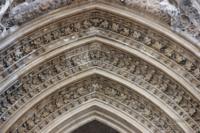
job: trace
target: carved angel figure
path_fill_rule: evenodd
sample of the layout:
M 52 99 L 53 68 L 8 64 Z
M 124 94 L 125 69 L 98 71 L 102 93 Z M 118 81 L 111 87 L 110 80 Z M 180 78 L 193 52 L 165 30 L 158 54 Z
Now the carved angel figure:
M 142 112 L 143 115 L 147 118 L 151 118 L 152 117 L 152 113 L 150 109 L 147 107 L 146 106 Z
M 83 23 L 83 24 L 86 29 L 91 27 L 93 25 L 87 20 L 86 19 Z
M 15 58 L 16 60 L 20 59 L 23 55 L 23 53 L 19 47 L 17 50 L 16 48 L 15 54 Z
M 198 78 L 200 77 L 200 68 L 196 68 L 194 71 L 194 76 Z
M 97 83 L 93 83 L 92 86 L 93 90 L 97 91 L 98 90 L 102 88 L 102 85 Z
M 79 23 L 75 23 L 74 25 L 74 29 L 76 32 L 81 29 L 81 24 Z
M 164 92 L 168 89 L 168 85 L 170 82 L 169 78 L 168 80 L 167 78 L 166 81 L 165 79 L 160 87 L 160 90 Z
M 185 64 L 186 62 L 186 58 L 179 54 L 177 54 L 176 57 L 176 61 L 181 64 Z
M 106 20 L 104 20 L 100 25 L 100 27 L 107 29 L 109 25 L 108 21 Z
M 147 73 L 144 79 L 149 82 L 152 78 L 156 71 L 154 70 L 149 70 L 151 71 Z
M 58 97 L 57 99 L 56 97 L 56 107 L 60 108 L 64 103 L 64 101 L 62 97 Z
M 128 36 L 130 32 L 130 30 L 128 28 L 124 27 L 121 32 L 123 35 Z
M 79 95 L 83 96 L 84 95 L 88 93 L 87 89 L 86 89 L 82 87 L 80 87 L 77 91 Z
M 191 70 L 193 66 L 194 66 L 192 62 L 188 61 L 187 61 L 185 65 L 185 67 L 187 70 Z
M 156 41 L 153 45 L 155 49 L 160 50 L 165 46 L 160 42 Z
M 55 39 L 59 38 L 60 34 L 61 33 L 57 30 L 56 30 L 52 32 L 52 35 L 54 39 Z
M 179 103 L 183 100 L 183 96 L 184 92 L 183 91 L 179 92 L 176 91 L 173 96 L 174 101 L 179 104 L 181 104 Z
M 5 70 L 4 69 L 3 63 L 0 63 L 0 74 L 1 72 L 1 71 Z
M 48 33 L 45 35 L 44 36 L 45 43 L 47 43 L 51 41 L 52 40 L 52 36 L 51 33 Z
M 69 35 L 72 31 L 72 29 L 68 26 L 69 27 L 65 27 L 64 30 L 65 35 Z
M 118 98 L 121 100 L 119 101 L 125 102 L 123 101 L 127 100 L 128 97 L 127 94 L 121 92 Z
M 94 24 L 94 26 L 98 26 L 99 22 L 100 24 L 100 19 L 96 18 L 95 19 L 91 19 L 91 20 Z
M 139 39 L 141 37 L 141 33 L 137 31 L 134 31 L 133 35 L 134 39 Z
M 144 38 L 144 44 L 149 45 L 153 44 L 152 43 L 152 41 L 150 37 L 146 36 Z
M 29 130 L 33 128 L 35 124 L 34 123 L 32 119 L 31 121 L 30 117 L 25 123 L 25 127 Z
M 117 23 L 113 23 L 112 26 L 112 30 L 116 32 L 118 32 L 119 29 L 119 25 Z
M 173 49 L 172 48 L 169 48 L 165 49 L 165 51 L 166 57 L 167 55 L 170 59 L 171 58 L 175 57 L 175 54 Z
M 14 61 L 12 57 L 10 56 L 12 55 L 9 55 L 3 59 L 3 64 L 4 62 L 5 67 L 8 67 L 14 63 Z
M 117 95 L 117 91 L 116 90 L 109 87 L 106 87 L 105 89 L 105 93 L 106 95 L 115 96 Z
M 38 76 L 39 81 L 44 82 L 45 80 L 45 76 L 41 73 L 39 73 Z

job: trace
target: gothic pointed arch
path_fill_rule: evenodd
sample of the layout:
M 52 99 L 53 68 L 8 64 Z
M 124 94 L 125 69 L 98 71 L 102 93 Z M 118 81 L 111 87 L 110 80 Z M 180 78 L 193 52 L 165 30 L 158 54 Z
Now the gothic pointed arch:
M 152 97 L 151 100 L 155 99 L 152 103 L 149 101 L 150 95 L 144 92 L 144 90 L 139 90 L 139 88 L 132 84 L 123 83 L 130 86 L 135 90 L 129 89 L 120 83 L 116 82 L 104 77 L 104 76 L 112 78 L 119 81 L 120 79 L 119 77 L 115 77 L 108 73 L 101 70 L 93 70 L 82 74 L 83 77 L 77 76 L 73 76 L 77 79 L 71 79 L 71 84 L 69 79 L 51 88 L 45 92 L 41 93 L 38 97 L 31 101 L 26 105 L 26 108 L 22 108 L 19 112 L 10 119 L 12 121 L 6 124 L 11 126 L 10 127 L 6 126 L 4 127 L 9 129 L 3 129 L 4 132 L 41 132 L 43 128 L 44 128 L 50 124 L 49 128 L 52 128 L 51 121 L 54 125 L 54 120 L 59 119 L 64 119 L 64 116 L 58 117 L 63 114 L 70 115 L 72 110 L 77 108 L 78 113 L 80 111 L 79 106 L 83 106 L 84 109 L 88 107 L 84 104 L 90 102 L 96 99 L 105 106 L 104 104 L 109 105 L 104 109 L 114 108 L 121 111 L 128 116 L 136 121 L 136 123 L 141 124 L 140 128 L 145 127 L 148 132 L 158 132 L 163 131 L 170 132 L 185 132 L 192 131 L 186 124 L 184 125 L 182 120 L 176 115 L 172 115 L 172 111 L 166 107 L 162 106 L 162 102 L 159 101 Z M 161 110 L 159 107 L 165 108 L 165 110 Z M 143 91 L 143 93 L 139 94 L 138 91 Z M 78 80 L 77 77 L 78 77 L 83 80 Z M 139 130 L 144 131 L 144 128 Z M 90 76 L 84 77 L 87 75 L 92 75 Z M 114 110 L 110 111 L 111 112 L 115 112 Z M 116 115 L 120 116 L 117 112 Z M 94 104 L 98 106 L 98 103 Z M 180 122 L 176 121 L 180 119 Z M 171 124 L 166 124 L 169 122 Z M 179 125 L 183 127 L 179 127 Z M 146 96 L 139 96 L 144 95 Z M 159 124 L 162 123 L 162 125 Z
M 88 106 L 82 106 L 82 108 L 85 107 L 84 109 L 80 109 L 81 107 L 77 109 L 74 110 L 71 114 L 76 111 L 76 115 L 73 115 L 66 117 L 67 114 L 66 114 L 62 116 L 64 119 L 57 119 L 56 124 L 50 124 L 45 128 L 44 128 L 43 132 L 52 132 L 52 133 L 57 131 L 58 132 L 71 132 L 75 130 L 80 128 L 82 126 L 94 121 L 97 121 L 110 127 L 116 131 L 119 132 L 128 132 L 132 133 L 149 132 L 149 130 L 145 128 L 138 124 L 135 120 L 131 120 L 125 115 L 121 112 L 116 109 L 110 108 L 111 107 L 104 104 L 100 101 L 96 99 L 84 104 Z
M 97 42 L 92 43 L 92 42 L 68 50 L 54 56 L 37 66 L 33 69 L 27 73 L 21 79 L 22 82 L 18 82 L 13 85 L 17 88 L 13 90 L 13 86 L 8 89 L 9 90 L 12 97 L 6 95 L 8 91 L 5 91 L 4 96 L 6 99 L 3 100 L 3 103 L 8 102 L 11 106 L 11 108 L 7 108 L 3 105 L 2 108 L 5 111 L 2 115 L 3 121 L 7 121 L 7 120 L 15 122 L 11 119 L 7 119 L 15 112 L 19 112 L 15 109 L 17 104 L 18 108 L 27 102 L 32 99 L 45 89 L 45 90 L 54 85 L 58 84 L 62 80 L 82 71 L 96 67 L 124 77 L 133 82 L 142 86 L 153 94 L 162 101 L 168 106 L 170 105 L 173 110 L 177 112 L 182 119 L 192 119 L 188 122 L 189 126 L 191 122 L 194 123 L 191 127 L 195 130 L 198 128 L 198 115 L 198 110 L 191 112 L 185 108 L 184 100 L 188 100 L 181 95 L 191 95 L 186 91 L 179 85 L 161 72 L 155 70 L 153 66 L 142 60 L 134 56 L 129 54 L 110 46 Z M 168 80 L 168 83 L 163 82 L 162 79 Z M 77 54 L 77 50 L 81 50 L 80 54 Z M 156 71 L 159 76 L 154 77 Z M 158 78 L 161 78 L 161 82 L 158 82 Z M 76 55 L 74 57 L 72 53 Z M 143 65 L 141 67 L 137 65 Z M 48 76 L 49 80 L 46 80 Z M 19 113 L 17 117 L 20 117 Z M 197 124 L 195 127 L 194 124 Z M 17 103 L 20 102 L 20 104 Z
M 94 78 L 95 82 L 109 80 L 111 83 L 116 82 L 117 86 L 127 87 L 127 91 L 135 91 L 141 97 L 140 102 L 146 99 L 145 105 L 152 104 L 151 111 L 158 109 L 163 116 L 164 119 L 162 124 L 169 120 L 168 126 L 158 125 L 149 126 L 146 120 L 140 119 L 135 120 L 135 124 L 131 125 L 137 127 L 136 122 L 150 132 L 168 132 L 168 130 L 175 132 L 200 132 L 200 74 L 199 47 L 186 39 L 171 31 L 166 25 L 169 21 L 171 16 L 162 13 L 163 17 L 156 19 L 157 14 L 152 14 L 148 12 L 149 15 L 142 17 L 140 13 L 131 7 L 135 4 L 121 1 L 112 4 L 106 1 L 101 1 L 95 0 L 91 2 L 69 2 L 66 7 L 61 7 L 41 16 L 32 16 L 26 18 L 22 15 L 23 22 L 12 16 L 12 19 L 19 23 L 23 24 L 17 31 L 1 41 L 0 49 L 0 129 L 4 132 L 38 132 L 44 129 L 37 126 L 36 122 L 31 119 L 36 117 L 30 115 L 37 111 L 37 105 L 49 103 L 47 99 L 55 94 L 55 97 L 61 97 L 56 92 L 66 86 L 74 85 L 77 77 L 81 82 L 86 80 L 88 75 L 93 75 L 90 81 Z M 113 90 L 118 92 L 111 99 L 117 100 L 121 95 L 128 96 L 115 89 Z M 119 100 L 116 104 L 120 105 L 121 111 L 127 111 L 125 108 L 121 108 L 121 104 L 129 108 L 129 104 L 124 105 L 123 101 Z M 57 112 L 48 112 L 48 114 L 56 114 L 60 115 L 68 110 L 61 110 Z M 42 118 L 41 120 L 45 127 L 50 123 Z M 97 98 L 99 103 L 103 102 L 105 104 L 106 100 Z M 149 114 L 148 118 L 156 117 L 160 121 L 159 117 Z M 170 2 L 175 5 L 181 4 L 174 1 Z M 44 131 L 50 132 L 51 126 Z M 53 101 L 51 106 L 58 106 Z M 83 105 L 80 99 L 77 104 Z M 142 118 L 147 116 L 139 113 Z M 95 78 L 95 73 L 101 76 Z M 129 129 L 126 123 L 123 127 Z M 108 109 L 112 104 L 108 103 Z M 130 115 L 129 111 L 124 114 Z M 143 7 L 138 8 L 143 11 Z M 104 109 L 100 105 L 98 108 Z M 127 117 L 119 119 L 129 119 Z M 112 94 L 113 89 L 109 90 Z M 15 9 L 9 13 L 12 14 Z M 21 15 L 21 9 L 18 15 Z M 143 132 L 142 128 L 138 129 Z M 80 5 L 78 9 L 76 5 Z M 145 110 L 145 114 L 149 111 Z M 130 128 L 130 132 L 134 131 Z M 105 83 L 101 82 L 102 86 Z M 69 105 L 74 106 L 74 103 Z M 80 79 L 81 75 L 83 79 Z

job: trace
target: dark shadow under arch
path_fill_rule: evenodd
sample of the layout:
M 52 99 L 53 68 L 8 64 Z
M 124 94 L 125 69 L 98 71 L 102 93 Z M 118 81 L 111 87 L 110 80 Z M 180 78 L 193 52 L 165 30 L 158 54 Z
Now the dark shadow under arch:
M 74 133 L 119 133 L 119 132 L 112 128 L 96 120 L 92 121 L 88 123 L 87 123 L 84 125 L 73 131 L 71 132 Z

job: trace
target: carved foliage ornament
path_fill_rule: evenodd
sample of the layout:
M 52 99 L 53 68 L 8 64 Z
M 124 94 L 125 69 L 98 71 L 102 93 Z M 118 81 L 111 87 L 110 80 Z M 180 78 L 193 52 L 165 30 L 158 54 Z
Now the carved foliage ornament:
M 39 16 L 48 12 L 64 6 L 67 6 L 68 8 L 78 5 L 76 4 L 80 5 L 83 3 L 88 3 L 92 1 L 88 0 L 42 0 L 44 1 L 38 0 L 6 0 L 8 1 L 3 0 L 0 4 L 0 21 L 1 19 L 0 28 L 1 26 L 0 33 L 0 38 L 7 36 L 9 32 L 12 32 L 12 30 L 17 30 L 12 27 L 15 27 L 21 25 Z M 170 18 L 169 15 L 161 10 L 159 5 L 160 1 L 158 0 L 142 0 L 144 1 L 137 0 L 131 1 L 133 0 L 122 0 L 124 1 L 118 0 L 93 0 L 93 2 L 102 2 L 110 4 L 110 3 L 120 5 L 129 8 L 138 12 L 143 12 L 156 19 L 160 20 L 165 23 L 169 23 Z
M 130 89 L 119 84 L 115 82 L 105 78 L 97 76 L 91 77 L 60 89 L 56 92 L 46 98 L 36 105 L 34 108 L 30 110 L 22 117 L 18 121 L 12 128 L 10 128 L 9 132 L 25 133 L 32 132 L 38 132 L 55 119 L 61 115 L 71 110 L 75 107 L 79 106 L 81 104 L 93 99 L 98 99 L 102 101 L 106 104 L 109 104 L 118 108 L 122 111 L 128 113 L 131 117 L 135 119 L 141 123 L 147 128 L 151 131 L 157 133 L 163 132 L 178 133 L 183 133 L 183 132 L 174 121 L 173 121 L 157 107 L 151 103 L 146 99 L 142 97 Z
M 148 28 L 128 20 L 125 18 L 120 18 L 112 14 L 105 12 L 97 10 L 98 11 L 93 11 L 81 14 L 81 15 L 74 16 L 70 18 L 64 19 L 56 23 L 54 23 L 38 31 L 33 32 L 32 34 L 26 37 L 19 42 L 16 42 L 12 47 L 4 49 L 1 53 L 0 60 L 0 64 L 1 76 L 2 78 L 11 73 L 23 64 L 28 62 L 32 58 L 40 53 L 44 52 L 43 50 L 54 41 L 74 33 L 75 34 L 82 32 L 86 30 L 90 30 L 94 27 L 99 29 L 113 32 L 135 40 L 135 41 L 140 42 L 147 47 L 162 55 L 169 60 L 174 61 L 169 63 L 174 64 L 172 63 L 176 62 L 177 67 L 182 67 L 178 69 L 183 69 L 181 73 L 183 77 L 189 79 L 187 80 L 196 86 L 194 87 L 199 87 L 200 73 L 200 67 L 199 69 L 200 64 L 197 60 L 191 53 L 175 44 L 174 42 L 168 40 L 164 37 L 152 31 Z M 138 49 L 142 49 L 139 46 Z M 162 61 L 162 58 L 158 59 Z M 153 53 L 149 53 L 153 55 Z
M 10 118 L 10 116 L 16 112 L 20 106 L 27 102 L 35 96 L 63 80 L 70 77 L 74 74 L 95 67 L 110 71 L 118 75 L 120 75 L 154 95 L 171 107 L 174 110 L 189 124 L 194 131 L 199 131 L 200 115 L 199 102 L 181 86 L 171 79 L 161 71 L 139 59 L 138 58 L 120 51 L 108 46 L 104 46 L 103 44 L 95 43 L 91 43 L 69 51 L 61 54 L 58 56 L 38 66 L 28 73 L 21 78 L 21 80 L 6 91 L 1 95 L 0 107 L 1 111 L 1 117 L 2 123 Z

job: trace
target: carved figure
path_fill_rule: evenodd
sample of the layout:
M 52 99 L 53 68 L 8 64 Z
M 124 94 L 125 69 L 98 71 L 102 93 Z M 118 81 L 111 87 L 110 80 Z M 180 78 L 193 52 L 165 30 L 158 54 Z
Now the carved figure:
M 152 41 L 150 37 L 146 36 L 144 38 L 144 44 L 149 45 L 153 44 L 152 43 Z
M 107 29 L 109 25 L 108 21 L 106 20 L 105 20 L 100 24 L 100 28 L 101 27 L 105 29 Z
M 118 32 L 119 29 L 119 25 L 117 23 L 113 23 L 112 26 L 112 30 L 116 32 Z
M 137 31 L 134 31 L 133 34 L 134 39 L 139 39 L 141 37 L 141 33 Z

